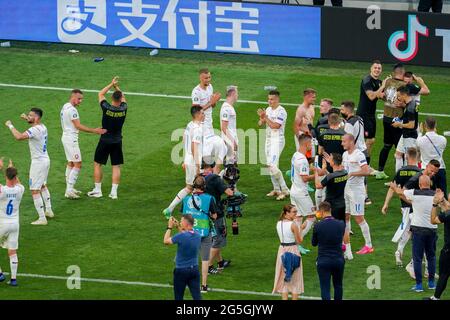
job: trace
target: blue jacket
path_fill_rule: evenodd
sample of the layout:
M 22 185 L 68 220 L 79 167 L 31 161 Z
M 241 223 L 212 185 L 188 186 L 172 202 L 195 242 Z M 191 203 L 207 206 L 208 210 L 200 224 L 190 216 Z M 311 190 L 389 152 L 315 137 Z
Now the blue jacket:
M 285 252 L 281 257 L 285 274 L 284 282 L 290 282 L 293 273 L 299 266 L 300 268 L 300 256 L 294 254 L 289 252 Z

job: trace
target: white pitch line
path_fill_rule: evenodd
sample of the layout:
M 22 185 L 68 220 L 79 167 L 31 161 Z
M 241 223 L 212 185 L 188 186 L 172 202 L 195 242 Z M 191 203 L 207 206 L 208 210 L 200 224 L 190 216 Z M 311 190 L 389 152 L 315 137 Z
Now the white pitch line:
M 132 285 L 152 287 L 165 288 L 173 288 L 173 286 L 168 284 L 153 283 L 143 282 L 130 281 L 118 280 L 105 279 L 85 278 L 79 278 L 79 280 L 83 282 L 104 283 L 111 284 Z M 279 296 L 279 294 L 275 294 L 264 292 L 249 291 L 237 290 L 231 290 L 218 288 L 214 288 L 211 292 L 233 293 L 236 294 L 245 295 L 268 296 Z M 36 278 L 45 279 L 61 280 L 68 281 L 69 277 L 60 276 L 46 275 L 23 273 L 16 274 L 20 277 Z M 301 299 L 308 300 L 321 300 L 321 297 L 300 296 Z M 70 277 L 70 281 L 78 279 L 74 277 Z M 4 272 L 5 276 L 10 273 Z
M 16 84 L 0 83 L 0 87 L 10 87 L 15 88 L 34 89 L 47 90 L 60 91 L 70 91 L 73 89 L 71 88 L 44 86 L 26 85 Z M 136 96 L 157 97 L 161 98 L 180 99 L 190 100 L 192 98 L 189 96 L 173 95 L 153 93 L 127 92 L 123 91 L 127 95 Z M 267 101 L 240 100 L 239 100 L 237 101 L 241 103 L 256 104 L 261 104 L 266 105 Z M 438 117 L 450 117 L 450 114 L 444 114 L 428 113 L 420 112 L 420 115 L 424 115 Z M 88 89 L 81 89 L 82 91 L 92 93 L 98 93 L 100 90 Z M 288 106 L 297 106 L 300 104 L 290 103 L 282 103 L 283 105 Z M 377 109 L 375 112 L 382 113 L 385 111 Z M 320 106 L 315 105 L 316 109 Z M 223 98 L 221 101 L 225 101 Z

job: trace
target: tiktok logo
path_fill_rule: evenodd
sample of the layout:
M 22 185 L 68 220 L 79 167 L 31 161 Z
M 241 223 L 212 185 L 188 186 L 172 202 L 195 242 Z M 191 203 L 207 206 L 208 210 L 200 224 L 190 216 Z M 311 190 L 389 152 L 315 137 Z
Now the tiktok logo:
M 388 47 L 392 55 L 401 61 L 409 61 L 413 59 L 416 55 L 418 51 L 418 44 L 419 34 L 428 37 L 430 32 L 426 26 L 421 25 L 416 15 L 408 15 L 408 33 L 401 30 L 394 32 L 390 37 L 388 41 Z M 407 40 L 407 45 L 406 49 L 402 50 L 399 49 L 399 44 Z

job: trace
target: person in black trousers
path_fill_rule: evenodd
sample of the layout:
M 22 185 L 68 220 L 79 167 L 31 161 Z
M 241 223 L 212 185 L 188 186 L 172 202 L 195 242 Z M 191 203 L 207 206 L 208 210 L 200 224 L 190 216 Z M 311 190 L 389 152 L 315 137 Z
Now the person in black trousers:
M 317 268 L 320 284 L 322 300 L 331 300 L 330 287 L 330 278 L 332 278 L 334 290 L 334 300 L 342 300 L 343 296 L 343 278 L 345 262 L 342 249 L 342 243 L 345 230 L 345 222 L 334 218 L 331 214 L 331 204 L 325 201 L 319 204 L 319 213 L 322 217 L 322 220 L 314 226 L 312 240 L 312 246 L 318 246 Z
M 442 0 L 421 0 L 419 1 L 418 10 L 420 12 L 428 12 L 431 10 L 430 9 L 435 13 L 440 13 L 442 12 L 443 2 Z
M 441 249 L 439 261 L 439 279 L 433 296 L 428 299 L 433 300 L 439 300 L 442 294 L 446 287 L 448 280 L 450 276 L 450 203 L 444 197 L 444 193 L 438 189 L 434 197 L 433 202 L 433 208 L 431 214 L 431 224 L 439 224 L 444 223 L 444 247 Z M 439 206 L 441 210 L 441 214 L 437 214 L 437 209 Z

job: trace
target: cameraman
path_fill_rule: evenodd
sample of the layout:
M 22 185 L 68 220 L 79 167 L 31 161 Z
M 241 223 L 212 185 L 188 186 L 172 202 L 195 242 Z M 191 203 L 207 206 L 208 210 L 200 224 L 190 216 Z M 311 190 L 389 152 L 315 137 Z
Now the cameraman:
M 193 228 L 195 232 L 199 233 L 201 237 L 201 244 L 200 248 L 202 264 L 201 273 L 202 277 L 201 290 L 202 293 L 207 293 L 208 289 L 207 283 L 208 269 L 212 239 L 212 220 L 216 220 L 218 211 L 214 198 L 205 192 L 206 183 L 205 182 L 205 178 L 201 175 L 197 175 L 193 182 L 193 193 L 184 198 L 182 204 L 182 214 L 185 215 L 191 214 L 194 219 L 194 224 Z
M 213 237 L 212 247 L 210 255 L 208 273 L 215 274 L 222 270 L 230 264 L 232 260 L 224 260 L 221 254 L 221 250 L 226 246 L 226 237 L 227 233 L 226 220 L 224 213 L 224 208 L 221 199 L 222 194 L 228 196 L 232 196 L 234 193 L 233 189 L 228 187 L 220 176 L 213 173 L 213 169 L 215 166 L 214 160 L 209 157 L 205 157 L 202 164 L 203 174 L 205 178 L 206 184 L 205 192 L 209 194 L 215 199 L 217 206 L 217 218 L 214 222 L 216 234 Z M 218 262 L 217 269 L 213 267 L 216 259 Z

